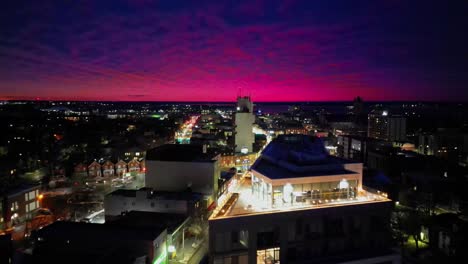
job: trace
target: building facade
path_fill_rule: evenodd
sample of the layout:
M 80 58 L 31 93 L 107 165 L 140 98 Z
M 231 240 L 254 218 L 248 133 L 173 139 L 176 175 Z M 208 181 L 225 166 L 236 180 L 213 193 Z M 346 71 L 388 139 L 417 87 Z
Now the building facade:
M 247 154 L 253 151 L 253 144 L 255 140 L 253 132 L 253 124 L 255 121 L 255 117 L 253 114 L 253 104 L 249 97 L 237 97 L 237 106 L 235 116 L 235 152 Z
M 385 194 L 366 191 L 362 184 L 362 164 L 328 156 L 320 139 L 301 135 L 283 135 L 272 141 L 265 149 L 252 167 L 250 176 L 246 175 L 229 188 L 229 192 L 221 197 L 209 220 L 210 263 L 349 263 L 354 260 L 358 263 L 399 263 L 399 256 L 390 250 L 391 237 L 388 224 L 392 204 Z
M 149 188 L 143 188 L 139 190 L 132 190 L 120 189 L 110 193 L 105 196 L 104 203 L 105 215 L 106 221 L 112 220 L 120 216 L 126 212 L 135 211 L 169 213 L 174 213 L 188 215 L 192 215 L 201 205 L 200 203 L 203 197 L 202 194 L 190 192 L 169 192 L 155 191 Z
M 26 185 L 12 190 L 5 195 L 2 199 L 1 210 L 2 214 L 0 217 L 3 223 L 4 228 L 8 228 L 13 226 L 18 223 L 21 223 L 28 219 L 32 218 L 35 211 L 40 208 L 40 185 Z
M 114 176 L 115 169 L 114 168 L 114 163 L 108 160 L 102 165 L 103 175 L 105 177 L 109 177 Z
M 126 172 L 127 174 L 127 163 L 125 161 L 121 160 L 119 160 L 115 165 L 115 171 L 117 176 L 122 177 L 123 177 Z
M 368 137 L 389 141 L 402 141 L 406 140 L 406 118 L 402 116 L 394 115 L 390 114 L 388 110 L 374 110 L 369 113 L 368 118 Z
M 91 177 L 101 177 L 102 173 L 101 170 L 101 166 L 97 161 L 93 161 L 88 167 L 88 176 Z
M 146 162 L 146 166 L 147 170 L 145 176 L 146 187 L 157 189 L 159 191 L 184 191 L 189 190 L 204 194 L 207 200 L 208 204 L 212 203 L 216 197 L 218 189 L 218 180 L 220 176 L 219 154 L 209 153 L 204 146 L 183 144 L 167 144 L 147 151 Z

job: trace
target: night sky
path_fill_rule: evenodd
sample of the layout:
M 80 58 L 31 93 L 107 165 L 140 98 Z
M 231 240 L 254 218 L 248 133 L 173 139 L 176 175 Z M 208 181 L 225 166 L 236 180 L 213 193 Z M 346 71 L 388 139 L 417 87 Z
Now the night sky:
M 252 95 L 254 101 L 325 101 L 350 100 L 359 95 L 368 101 L 385 100 L 468 100 L 468 1 L 350 0 L 338 1 L 326 0 L 228 1 L 178 0 L 160 1 L 138 0 L 93 0 L 83 1 L 61 0 L 54 1 L 42 0 L 23 1 L 16 0 L 1 2 L 0 21 L 0 99 L 159 101 L 233 101 L 241 88 L 243 93 Z

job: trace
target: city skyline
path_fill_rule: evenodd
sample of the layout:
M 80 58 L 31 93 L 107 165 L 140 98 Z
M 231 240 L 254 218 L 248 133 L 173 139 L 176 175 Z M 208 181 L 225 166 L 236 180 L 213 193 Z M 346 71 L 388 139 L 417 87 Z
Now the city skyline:
M 252 96 L 256 102 L 305 101 L 349 101 L 358 95 L 369 101 L 468 101 L 467 76 L 465 68 L 467 36 L 463 34 L 466 23 L 467 4 L 454 2 L 433 4 L 425 2 L 386 1 L 382 2 L 364 1 L 359 2 L 333 1 L 311 3 L 307 1 L 247 1 L 236 4 L 224 1 L 160 1 L 110 1 L 71 3 L 38 3 L 33 1 L 19 9 L 16 3 L 5 4 L 0 33 L 0 100 L 54 100 L 223 102 L 232 101 L 240 90 Z

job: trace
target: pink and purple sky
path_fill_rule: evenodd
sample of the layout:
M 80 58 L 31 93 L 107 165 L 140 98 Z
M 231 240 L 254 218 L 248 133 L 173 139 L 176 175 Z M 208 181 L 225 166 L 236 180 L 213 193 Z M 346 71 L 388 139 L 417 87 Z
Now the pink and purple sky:
M 133 101 L 233 101 L 240 90 L 251 95 L 255 101 L 338 101 L 349 100 L 358 95 L 369 101 L 409 100 L 468 101 L 468 53 L 467 20 L 468 6 L 466 1 L 439 1 L 432 4 L 427 1 L 386 0 L 382 1 L 301 1 L 297 0 L 215 1 L 187 1 L 179 0 L 157 1 L 142 0 L 82 1 L 45 1 L 19 1 L 8 4 L 2 3 L 0 35 L 0 99 L 86 100 Z

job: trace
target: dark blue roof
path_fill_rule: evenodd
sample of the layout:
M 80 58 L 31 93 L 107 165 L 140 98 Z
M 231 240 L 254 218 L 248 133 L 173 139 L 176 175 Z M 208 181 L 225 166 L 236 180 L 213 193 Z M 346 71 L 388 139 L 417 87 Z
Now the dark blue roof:
M 356 173 L 343 168 L 345 163 L 352 163 L 352 161 L 348 161 L 340 158 L 328 155 L 321 139 L 316 137 L 303 135 L 281 135 L 269 144 L 262 153 L 261 157 L 252 165 L 251 169 L 254 170 L 271 179 L 329 175 L 352 174 Z

